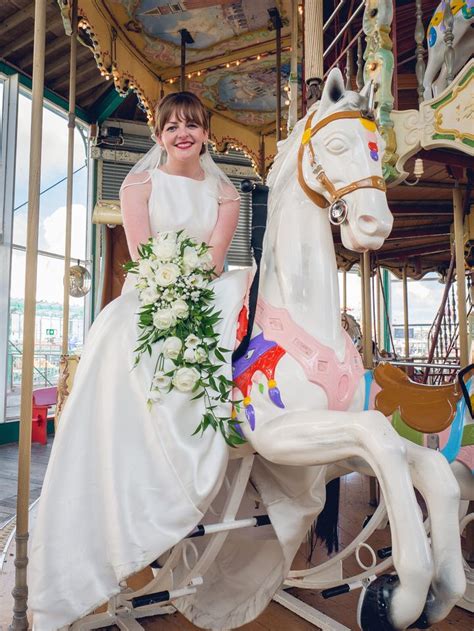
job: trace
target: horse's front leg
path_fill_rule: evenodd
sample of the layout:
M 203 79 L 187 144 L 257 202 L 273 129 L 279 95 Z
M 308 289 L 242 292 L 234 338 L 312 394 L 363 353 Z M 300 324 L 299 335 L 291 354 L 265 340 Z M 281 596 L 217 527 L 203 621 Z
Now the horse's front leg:
M 408 461 L 414 485 L 424 497 L 429 513 L 432 549 L 434 562 L 434 573 L 431 588 L 431 595 L 428 599 L 424 613 L 429 624 L 433 624 L 445 618 L 456 603 L 464 594 L 466 583 L 463 567 L 458 517 L 460 496 L 459 486 L 446 459 L 439 452 L 421 447 L 407 441 L 406 444 Z
M 318 410 L 309 412 L 291 412 L 257 425 L 255 431 L 245 430 L 246 436 L 259 453 L 270 461 L 281 464 L 296 466 L 324 465 L 356 456 L 363 458 L 376 474 L 386 501 L 391 527 L 394 564 L 399 576 L 399 583 L 394 584 L 388 605 L 388 622 L 395 629 L 404 629 L 418 619 L 424 607 L 433 572 L 429 546 L 418 508 L 407 463 L 406 446 L 382 415 L 374 411 L 356 413 Z

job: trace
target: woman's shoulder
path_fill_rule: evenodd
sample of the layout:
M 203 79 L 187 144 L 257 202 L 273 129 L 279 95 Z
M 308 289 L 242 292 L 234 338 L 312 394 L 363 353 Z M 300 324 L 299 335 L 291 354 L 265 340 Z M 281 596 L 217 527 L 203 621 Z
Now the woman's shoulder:
M 122 184 L 121 189 L 121 194 L 134 192 L 136 194 L 149 194 L 151 190 L 151 171 L 144 171 L 139 173 L 129 173 L 125 178 Z
M 240 195 L 237 190 L 235 186 L 230 182 L 224 182 L 221 186 L 219 200 L 220 204 L 233 202 L 236 203 L 240 201 Z

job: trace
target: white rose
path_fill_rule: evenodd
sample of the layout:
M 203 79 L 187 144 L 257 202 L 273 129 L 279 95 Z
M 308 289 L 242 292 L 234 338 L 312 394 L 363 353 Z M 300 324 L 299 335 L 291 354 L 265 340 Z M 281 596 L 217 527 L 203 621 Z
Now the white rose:
M 141 259 L 139 262 L 138 268 L 139 276 L 149 279 L 154 277 L 154 270 L 151 261 L 148 259 Z
M 190 363 L 195 363 L 195 352 L 193 348 L 186 348 L 186 349 L 183 356 L 184 360 Z
M 147 280 L 143 278 L 134 286 L 140 290 L 146 289 L 148 286 Z
M 187 317 L 189 313 L 189 309 L 188 306 L 185 301 L 181 299 L 176 299 L 171 306 L 175 314 L 178 319 L 182 319 Z
M 197 347 L 194 351 L 195 359 L 196 363 L 200 363 L 204 362 L 207 358 L 207 353 L 205 349 L 201 347 Z
M 155 276 L 156 283 L 161 286 L 166 287 L 175 283 L 181 273 L 178 266 L 172 263 L 165 263 L 167 264 L 160 265 L 156 271 Z
M 187 281 L 186 281 L 189 286 L 193 288 L 198 289 L 205 287 L 208 283 L 207 282 L 201 274 L 191 274 L 187 279 Z
M 211 253 L 207 251 L 199 257 L 200 262 L 200 266 L 204 269 L 212 269 L 214 266 L 214 262 Z
M 189 348 L 195 348 L 199 345 L 200 341 L 200 340 L 196 335 L 192 334 L 191 334 L 189 335 L 188 335 L 185 341 L 185 346 Z
M 163 373 L 163 371 L 157 371 L 154 376 L 153 379 L 153 384 L 154 388 L 156 388 L 160 390 L 165 389 L 169 387 L 171 383 L 171 378 Z
M 199 266 L 199 257 L 194 247 L 187 246 L 184 250 L 183 255 L 183 263 L 186 274 L 192 271 Z
M 160 297 L 159 293 L 153 287 L 148 287 L 140 292 L 140 299 L 142 303 L 146 305 L 155 303 Z
M 173 379 L 173 384 L 176 388 L 182 392 L 188 392 L 192 390 L 198 381 L 200 376 L 198 371 L 194 368 L 182 367 L 176 371 L 176 373 Z
M 167 261 L 173 258 L 176 254 L 177 250 L 176 243 L 172 238 L 168 238 L 160 241 L 153 246 L 153 252 L 158 259 L 163 261 Z
M 153 323 L 156 328 L 162 330 L 170 328 L 176 324 L 176 317 L 172 309 L 160 309 L 154 314 L 153 319 Z
M 182 347 L 182 343 L 180 339 L 176 336 L 172 336 L 165 339 L 162 348 L 162 352 L 165 357 L 171 359 L 177 359 Z

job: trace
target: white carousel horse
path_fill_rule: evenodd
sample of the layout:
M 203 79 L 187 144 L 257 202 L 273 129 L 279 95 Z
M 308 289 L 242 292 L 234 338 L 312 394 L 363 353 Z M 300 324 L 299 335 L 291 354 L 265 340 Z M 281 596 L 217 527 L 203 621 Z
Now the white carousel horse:
M 232 530 L 271 523 L 284 553 L 266 593 L 268 599 L 278 589 L 311 522 L 322 509 L 326 480 L 340 472 L 369 466 L 380 482 L 392 530 L 393 562 L 398 576 L 379 577 L 366 590 L 361 601 L 360 618 L 363 631 L 390 631 L 404 628 L 417 621 L 423 626 L 444 618 L 464 592 L 465 583 L 459 539 L 458 508 L 460 491 L 445 459 L 436 452 L 403 441 L 380 412 L 364 411 L 365 381 L 360 356 L 341 326 L 335 254 L 329 221 L 340 224 L 344 246 L 356 251 L 380 247 L 392 228 L 392 217 L 387 205 L 381 168 L 382 140 L 367 110 L 369 98 L 346 90 L 339 70 L 330 72 L 321 100 L 296 127 L 280 148 L 270 179 L 269 218 L 263 250 L 259 298 L 251 343 L 245 356 L 235 364 L 234 380 L 245 398 L 237 413 L 241 430 L 249 442 L 247 452 L 231 465 L 234 469 L 216 523 L 207 522 L 174 548 L 166 558 L 160 558 L 156 577 L 146 586 L 132 593 L 125 585 L 123 593 L 110 599 L 107 613 L 88 616 L 72 626 L 76 631 L 120 623 L 120 629 L 138 629 L 136 618 L 170 611 L 169 602 L 187 613 L 192 609 L 194 594 L 210 569 L 216 568 L 216 558 Z M 238 512 L 250 476 L 269 516 L 241 518 Z M 430 549 L 412 486 L 423 492 L 430 513 L 432 542 Z M 244 558 L 243 567 L 254 559 L 243 545 L 235 553 Z M 273 543 L 265 539 L 254 550 L 269 551 Z M 219 608 L 219 597 L 213 594 L 207 606 Z M 256 588 L 261 588 L 256 577 L 246 577 Z M 233 623 L 210 626 L 220 631 Z M 206 546 L 200 535 L 211 534 Z M 241 576 L 234 589 L 245 585 Z M 277 486 L 267 484 L 273 474 Z
M 431 19 L 427 30 L 428 58 L 423 84 L 425 89 L 424 98 L 429 99 L 438 95 L 446 86 L 447 73 L 444 58 L 446 47 L 444 40 L 446 29 L 444 18 L 445 0 L 443 0 L 437 7 Z M 453 47 L 455 52 L 453 74 L 455 76 L 474 53 L 474 45 L 472 33 L 472 27 L 474 19 L 474 5 L 473 0 L 456 0 L 450 2 L 453 15 Z
M 387 507 L 392 533 L 393 562 L 399 578 L 379 577 L 360 606 L 363 629 L 403 629 L 419 620 L 421 628 L 444 618 L 464 592 L 465 583 L 460 546 L 458 517 L 459 488 L 447 462 L 439 453 L 402 440 L 378 411 L 364 411 L 364 374 L 360 358 L 341 326 L 336 262 L 330 223 L 340 223 L 343 245 L 356 252 L 380 248 L 391 229 L 392 217 L 387 205 L 381 173 L 381 140 L 374 123 L 363 114 L 363 97 L 345 90 L 341 74 L 335 70 L 328 78 L 319 107 L 311 111 L 281 146 L 268 182 L 270 189 L 267 228 L 264 241 L 258 306 L 247 363 L 237 367 L 234 379 L 243 393 L 245 411 L 239 413 L 243 433 L 258 454 L 274 464 L 296 466 L 325 466 L 345 460 L 348 468 L 361 470 L 369 466 L 378 478 Z M 412 486 L 424 494 L 431 520 L 431 549 L 428 543 Z

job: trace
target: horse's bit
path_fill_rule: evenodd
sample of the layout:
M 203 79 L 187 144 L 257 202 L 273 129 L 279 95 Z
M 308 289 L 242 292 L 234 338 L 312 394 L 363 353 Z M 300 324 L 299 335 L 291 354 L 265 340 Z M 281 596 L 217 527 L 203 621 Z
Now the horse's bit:
M 383 177 L 371 176 L 359 180 L 337 189 L 326 175 L 322 166 L 317 159 L 310 139 L 321 129 L 334 120 L 360 118 L 374 122 L 360 111 L 341 111 L 322 118 L 314 127 L 311 126 L 314 113 L 307 119 L 298 154 L 298 182 L 306 194 L 319 208 L 325 208 L 329 206 L 328 215 L 330 223 L 334 225 L 340 225 L 347 219 L 348 209 L 347 202 L 342 198 L 347 194 L 360 188 L 374 188 L 386 192 L 386 186 Z M 302 169 L 303 154 L 306 146 L 310 149 L 310 162 L 314 174 L 332 200 L 328 202 L 324 196 L 311 189 L 304 180 Z

